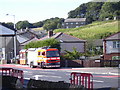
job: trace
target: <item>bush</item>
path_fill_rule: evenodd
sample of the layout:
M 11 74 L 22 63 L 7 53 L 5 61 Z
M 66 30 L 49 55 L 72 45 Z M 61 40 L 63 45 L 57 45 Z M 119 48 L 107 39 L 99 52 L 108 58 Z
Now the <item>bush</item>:
M 79 57 L 83 55 L 83 53 L 77 51 L 76 48 L 75 49 L 74 47 L 72 52 L 65 50 L 66 54 L 63 56 L 62 57 L 63 59 L 68 60 L 75 60 L 81 58 Z
M 60 42 L 54 39 L 49 39 L 40 41 L 30 42 L 29 44 L 25 45 L 24 49 L 25 47 L 25 49 L 32 48 L 37 48 L 41 47 L 48 46 L 52 48 L 56 48 L 60 50 Z

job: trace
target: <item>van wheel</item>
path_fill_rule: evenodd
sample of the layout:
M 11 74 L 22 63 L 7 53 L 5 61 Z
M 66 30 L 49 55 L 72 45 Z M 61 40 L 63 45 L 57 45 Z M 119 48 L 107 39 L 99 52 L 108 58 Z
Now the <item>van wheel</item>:
M 44 68 L 43 63 L 41 61 L 40 67 L 43 68 Z
M 31 69 L 32 68 L 34 68 L 33 63 L 32 61 L 30 64 Z

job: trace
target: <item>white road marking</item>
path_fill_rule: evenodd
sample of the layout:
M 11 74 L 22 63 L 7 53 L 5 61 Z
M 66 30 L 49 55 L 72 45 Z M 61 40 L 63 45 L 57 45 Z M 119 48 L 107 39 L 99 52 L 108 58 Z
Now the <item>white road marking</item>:
M 28 73 L 30 71 L 23 71 L 24 73 Z
M 114 73 L 110 72 L 106 73 L 94 72 L 82 71 L 78 71 L 72 70 L 70 71 L 65 71 L 68 72 L 72 72 L 85 73 L 89 73 L 94 74 L 98 74 L 107 75 L 105 74 L 112 75 L 120 75 L 120 74 L 116 73 L 118 72 Z
M 25 78 L 23 79 L 30 80 L 30 78 L 29 78 Z
M 98 82 L 103 83 L 104 81 L 97 80 L 93 80 L 93 82 Z
M 47 73 L 52 74 L 56 74 L 53 72 L 48 72 L 42 71 L 39 73 L 46 73 L 49 74 Z
M 115 73 L 109 72 L 109 74 L 114 75 L 120 75 L 119 73 Z
M 45 75 L 34 75 L 33 78 L 35 78 L 37 80 L 40 78 L 38 77 L 47 78 L 45 77 L 54 78 L 63 78 L 59 76 L 55 76 Z

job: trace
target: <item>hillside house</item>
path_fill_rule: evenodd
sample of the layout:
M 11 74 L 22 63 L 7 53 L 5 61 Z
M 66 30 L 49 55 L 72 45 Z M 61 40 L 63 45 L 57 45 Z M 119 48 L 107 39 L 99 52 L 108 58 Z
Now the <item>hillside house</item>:
M 104 60 L 120 60 L 120 40 L 119 35 L 120 37 L 120 32 L 119 32 L 117 33 L 116 33 L 108 37 L 103 40 L 104 54 Z
M 63 28 L 75 28 L 80 27 L 84 25 L 86 25 L 86 18 L 67 18 L 69 19 L 65 19 L 64 23 L 62 25 Z

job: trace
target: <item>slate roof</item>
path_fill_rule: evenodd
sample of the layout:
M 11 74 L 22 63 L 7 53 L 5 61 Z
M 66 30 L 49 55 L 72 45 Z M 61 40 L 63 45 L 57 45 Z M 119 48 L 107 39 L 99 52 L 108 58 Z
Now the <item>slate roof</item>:
M 86 19 L 87 18 L 68 18 L 67 20 L 66 18 L 64 22 L 79 22 L 84 21 L 85 23 Z
M 22 31 L 17 31 L 17 40 L 20 41 L 18 42 L 22 44 L 23 43 L 31 40 L 36 37 L 36 35 L 28 30 L 29 31 L 24 31 L 20 32 Z
M 54 38 L 60 41 L 61 42 L 86 42 L 86 40 L 83 40 L 70 35 L 64 33 L 58 32 L 60 33 L 57 33 L 50 37 L 50 38 Z M 45 40 L 49 38 L 48 35 L 47 36 L 40 39 L 41 40 Z
M 0 35 L 11 35 L 11 36 L 15 35 L 14 30 L 8 28 L 0 24 Z
M 120 31 L 104 39 L 105 40 L 120 40 Z
M 26 40 L 26 41 L 21 43 L 21 45 L 25 45 L 33 41 L 38 41 L 38 39 L 36 37 L 28 40 Z
M 96 46 L 103 46 L 103 40 L 101 39 L 97 39 L 95 40 L 94 40 L 93 44 Z
M 20 43 L 26 42 L 27 41 L 31 39 L 25 37 L 21 35 L 17 35 L 17 39 L 19 42 Z
M 60 41 L 61 42 L 73 42 L 71 43 L 77 42 L 81 43 L 82 42 L 86 42 L 86 40 L 83 40 L 72 36 L 64 33 L 58 32 L 60 33 L 57 33 L 50 37 L 50 38 L 54 38 Z M 20 45 L 25 45 L 33 41 L 39 41 L 49 39 L 48 35 L 46 35 L 46 36 L 40 39 L 39 39 L 35 37 L 31 39 L 24 38 L 23 36 L 23 39 L 21 35 L 21 39 L 18 40 L 22 42 L 19 42 L 22 44 Z M 19 37 L 18 36 L 18 38 L 19 38 Z

